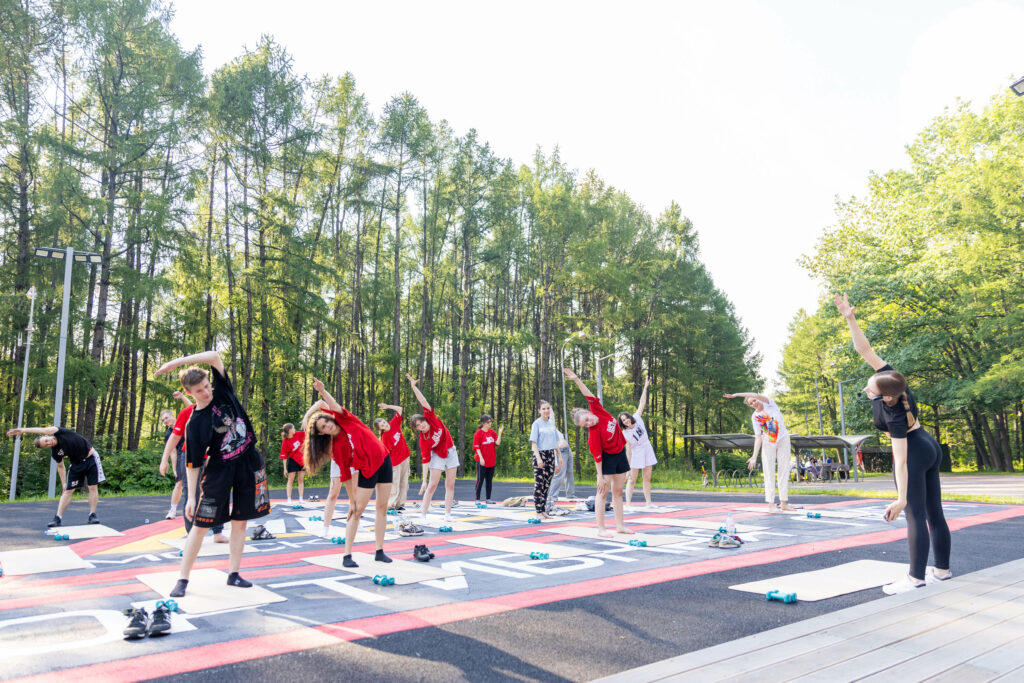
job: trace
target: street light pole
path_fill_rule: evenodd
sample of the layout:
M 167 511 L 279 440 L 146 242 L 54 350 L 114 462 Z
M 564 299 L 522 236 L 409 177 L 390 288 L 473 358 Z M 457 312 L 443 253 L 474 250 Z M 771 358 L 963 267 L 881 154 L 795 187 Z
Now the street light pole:
M 34 313 L 34 302 L 36 298 L 36 291 L 34 286 L 28 290 L 27 295 L 30 301 L 30 313 L 27 331 L 27 337 L 23 370 L 23 374 L 17 424 L 17 428 L 21 429 L 23 425 L 24 406 L 27 383 L 27 376 L 29 365 L 29 359 L 32 341 Z M 23 437 L 19 434 L 15 441 L 13 453 L 9 500 L 14 501 L 16 496 L 16 492 L 20 450 Z
M 820 401 L 820 395 L 819 391 L 818 378 L 816 373 L 815 378 L 815 385 L 817 409 L 819 426 L 819 435 L 823 435 L 823 424 Z M 824 449 L 822 448 L 820 452 L 823 464 L 825 459 Z
M 596 362 L 596 380 L 598 396 L 603 405 L 603 387 L 602 380 L 601 361 L 612 357 L 616 354 L 612 353 L 602 357 L 599 357 Z
M 841 420 L 841 432 L 842 436 L 846 436 L 845 415 L 845 409 L 843 385 L 850 382 L 856 381 L 857 378 L 853 378 L 838 382 Z M 844 446 L 844 464 L 848 465 L 848 447 Z M 859 470 L 855 461 L 854 471 L 855 469 L 855 482 L 859 482 Z
M 565 379 L 565 373 L 560 370 L 562 395 L 563 421 L 563 427 L 566 431 L 566 435 L 568 435 L 568 426 L 566 402 Z M 586 333 L 583 329 L 566 338 L 560 348 L 560 357 L 563 369 L 565 367 L 564 352 L 568 343 L 574 339 L 581 339 L 585 337 Z

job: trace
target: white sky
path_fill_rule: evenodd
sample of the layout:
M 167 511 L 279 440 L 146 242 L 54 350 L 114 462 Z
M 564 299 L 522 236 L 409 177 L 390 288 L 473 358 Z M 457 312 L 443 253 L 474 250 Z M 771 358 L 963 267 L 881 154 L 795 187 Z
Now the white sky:
M 293 55 L 297 72 L 311 75 L 352 73 L 377 114 L 392 95 L 409 90 L 436 120 L 447 119 L 458 135 L 474 127 L 499 155 L 526 164 L 539 144 L 547 151 L 558 144 L 564 163 L 583 172 L 589 168 L 656 214 L 675 199 L 699 231 L 703 258 L 719 287 L 728 295 L 764 358 L 761 371 L 771 382 L 775 377 L 790 320 L 801 307 L 813 309 L 821 292 L 797 263 L 832 220 L 835 197 L 862 194 L 868 173 L 905 164 L 904 147 L 922 127 L 959 97 L 980 106 L 1024 70 L 1024 0 L 848 0 L 617 2 L 596 1 L 340 2 L 301 0 L 177 0 L 173 29 L 186 48 L 202 45 L 208 74 L 269 33 Z

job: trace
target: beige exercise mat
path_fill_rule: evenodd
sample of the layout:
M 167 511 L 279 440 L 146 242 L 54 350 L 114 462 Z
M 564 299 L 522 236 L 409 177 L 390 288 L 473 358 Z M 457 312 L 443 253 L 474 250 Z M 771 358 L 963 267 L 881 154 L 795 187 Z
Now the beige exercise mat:
M 302 525 L 306 532 L 314 536 L 321 536 L 323 532 L 323 522 L 310 522 L 307 520 L 300 520 L 300 524 Z M 353 542 L 357 543 L 370 542 L 375 542 L 375 533 L 371 530 L 360 528 L 357 532 Z M 340 537 L 344 538 L 346 535 L 346 525 L 333 524 L 329 527 L 326 537 L 329 539 L 333 537 Z M 394 540 L 398 535 L 386 532 L 384 536 L 384 540 Z
M 468 522 L 456 520 L 450 521 L 444 521 L 443 516 L 433 515 L 425 519 L 421 516 L 410 517 L 410 521 L 419 526 L 435 529 L 439 529 L 442 526 L 450 526 L 456 532 L 481 530 L 495 527 L 491 524 L 484 522 Z
M 191 571 L 186 596 L 175 599 L 180 609 L 189 616 L 262 605 L 278 602 L 284 602 L 286 598 L 257 585 L 247 588 L 240 588 L 226 585 L 228 573 L 213 569 L 200 569 Z M 135 577 L 165 599 L 170 598 L 169 594 L 177 582 L 179 572 L 176 570 L 168 572 L 140 574 Z
M 641 517 L 643 518 L 630 518 L 628 523 L 637 524 L 645 524 L 704 529 L 716 531 L 725 526 L 725 521 L 717 522 L 706 520 L 682 518 Z M 737 533 L 746 533 L 766 530 L 769 527 L 747 525 L 739 523 L 734 524 Z
M 587 549 L 553 543 L 534 542 L 489 535 L 480 536 L 464 537 L 450 539 L 451 543 L 495 551 L 528 555 L 533 552 L 547 553 L 550 559 L 561 559 L 602 552 L 593 548 Z
M 250 520 L 247 525 L 247 534 L 251 535 L 254 529 L 262 524 L 269 533 L 275 535 L 287 533 L 285 520 L 280 518 L 270 520 L 266 520 L 260 519 Z
M 3 571 L 3 576 L 28 575 L 69 570 L 94 568 L 93 564 L 82 559 L 69 546 L 59 545 L 49 547 L 19 550 L 0 552 L 0 567 Z M 45 540 L 50 543 L 59 543 L 50 539 Z
M 373 555 L 362 553 L 352 553 L 352 559 L 360 566 L 356 567 L 342 567 L 342 555 L 327 555 L 303 558 L 303 561 L 319 566 L 369 577 L 384 575 L 394 578 L 397 586 L 464 575 L 463 572 L 443 569 L 437 563 L 423 563 L 395 559 L 390 563 L 376 562 Z
M 779 509 L 776 513 L 768 513 L 766 506 L 754 506 L 737 508 L 737 511 L 762 513 L 766 515 L 775 514 L 783 514 L 806 518 L 807 513 L 820 513 L 822 518 L 829 517 L 843 519 L 861 519 L 866 517 L 865 513 L 859 511 L 821 508 L 815 509 L 801 508 L 803 509 L 783 510 Z
M 886 562 L 873 560 L 860 560 L 818 570 L 781 576 L 774 578 L 730 586 L 730 589 L 765 595 L 770 591 L 777 590 L 782 594 L 796 593 L 798 601 L 816 601 L 863 590 L 878 587 L 898 580 L 906 575 L 907 567 L 905 563 Z
M 230 553 L 230 543 L 217 543 L 211 534 L 207 534 L 203 539 L 198 556 L 199 557 L 205 557 L 227 555 Z M 187 540 L 187 535 L 186 537 L 174 539 L 160 539 L 160 542 L 173 548 L 183 551 Z M 256 552 L 247 545 L 243 545 L 243 553 Z
M 102 524 L 85 524 L 87 525 L 65 526 L 55 527 L 46 531 L 46 536 L 51 537 L 55 534 L 69 535 L 70 540 L 90 539 L 93 538 L 123 536 L 124 534 Z
M 616 533 L 610 538 L 599 536 L 597 527 L 571 526 L 547 529 L 543 529 L 544 532 L 605 541 L 613 541 L 628 544 L 630 540 L 639 540 L 646 541 L 649 547 L 674 544 L 680 542 L 678 535 L 673 536 L 648 534 L 642 533 L 626 534 Z

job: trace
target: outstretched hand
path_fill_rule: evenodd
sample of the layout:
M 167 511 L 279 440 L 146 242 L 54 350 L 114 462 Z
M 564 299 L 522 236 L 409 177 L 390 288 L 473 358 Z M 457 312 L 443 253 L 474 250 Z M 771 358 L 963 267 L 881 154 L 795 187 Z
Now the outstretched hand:
M 645 388 L 649 387 L 651 384 L 650 376 L 648 375 L 645 380 L 645 385 L 644 383 Z
M 313 387 L 315 391 L 319 393 L 324 391 L 325 387 L 324 383 L 320 380 L 314 377 L 313 382 Z
M 567 378 L 571 380 L 575 380 L 579 377 L 569 368 L 563 368 L 563 372 Z
M 158 376 L 162 374 L 167 373 L 175 367 L 177 367 L 170 362 L 165 362 L 167 363 L 162 364 L 159 368 L 154 371 L 154 376 Z
M 6 434 L 9 437 L 18 437 L 23 435 L 24 431 L 18 428 L 14 428 L 7 431 Z
M 415 387 L 419 380 L 412 377 L 411 374 L 407 373 L 406 372 L 406 376 L 411 385 Z
M 183 396 L 182 392 L 177 390 L 172 393 L 172 397 L 176 399 L 180 400 L 184 397 Z
M 851 305 L 848 299 L 848 295 L 845 293 L 841 295 L 837 293 L 834 296 L 833 301 L 839 312 L 844 318 L 849 319 L 855 315 L 855 307 Z
M 723 394 L 723 397 L 727 399 L 732 399 L 737 397 L 736 394 L 730 394 L 726 393 L 728 394 Z

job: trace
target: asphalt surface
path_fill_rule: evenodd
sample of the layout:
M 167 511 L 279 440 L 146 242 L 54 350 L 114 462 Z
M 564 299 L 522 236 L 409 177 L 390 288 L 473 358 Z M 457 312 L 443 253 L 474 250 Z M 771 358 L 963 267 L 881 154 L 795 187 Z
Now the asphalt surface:
M 861 559 L 908 562 L 906 541 L 902 539 L 806 554 L 797 557 L 619 590 L 613 585 L 598 594 L 554 600 L 484 616 L 472 616 L 457 599 L 448 606 L 456 619 L 441 626 L 415 624 L 391 633 L 268 656 L 252 651 L 245 661 L 194 671 L 181 671 L 166 676 L 166 680 L 229 681 L 324 679 L 414 681 L 586 681 L 883 597 L 879 588 L 823 600 L 785 605 L 727 588 L 731 585 L 766 577 L 812 570 Z M 972 526 L 953 532 L 953 569 L 957 576 L 1024 556 L 1024 515 Z M 41 529 L 52 516 L 55 502 L 0 505 L 0 550 L 40 546 Z M 167 496 L 101 500 L 99 514 L 103 523 L 121 531 L 161 518 L 167 507 Z M 762 502 L 761 495 L 705 492 L 656 492 L 655 503 L 756 505 Z M 230 650 L 233 641 L 221 617 L 194 618 L 193 624 Z M 1015 509 L 1011 506 L 953 504 L 949 517 Z M 794 495 L 790 503 L 814 506 L 836 502 L 856 502 L 848 498 Z M 533 493 L 530 484 L 496 484 L 495 498 Z M 67 524 L 81 524 L 88 512 L 84 501 L 75 501 L 65 518 Z M 860 530 L 805 524 L 817 538 L 831 534 L 855 534 Z M 316 610 L 309 611 L 311 623 L 340 623 L 350 617 L 342 612 L 323 620 Z M 456 497 L 472 500 L 472 481 L 458 482 Z M 52 670 L 75 665 L 75 651 L 69 651 Z M 156 668 L 142 677 L 160 680 L 164 672 Z M 592 489 L 577 486 L 578 496 L 592 495 Z M 0 613 L 0 647 L 3 643 L 4 613 Z M 145 655 L 148 644 L 144 640 L 135 651 Z M 8 616 L 24 616 L 33 610 L 16 610 Z M 808 541 L 798 535 L 782 545 Z M 546 587 L 563 579 L 544 577 Z M 259 618 L 246 611 L 249 626 Z M 326 605 L 342 605 L 342 601 L 325 599 Z M 432 548 L 444 540 L 428 538 Z M 182 646 L 195 647 L 196 643 L 182 639 Z M 871 531 L 891 528 L 878 523 Z M 325 490 L 310 491 L 325 497 Z

